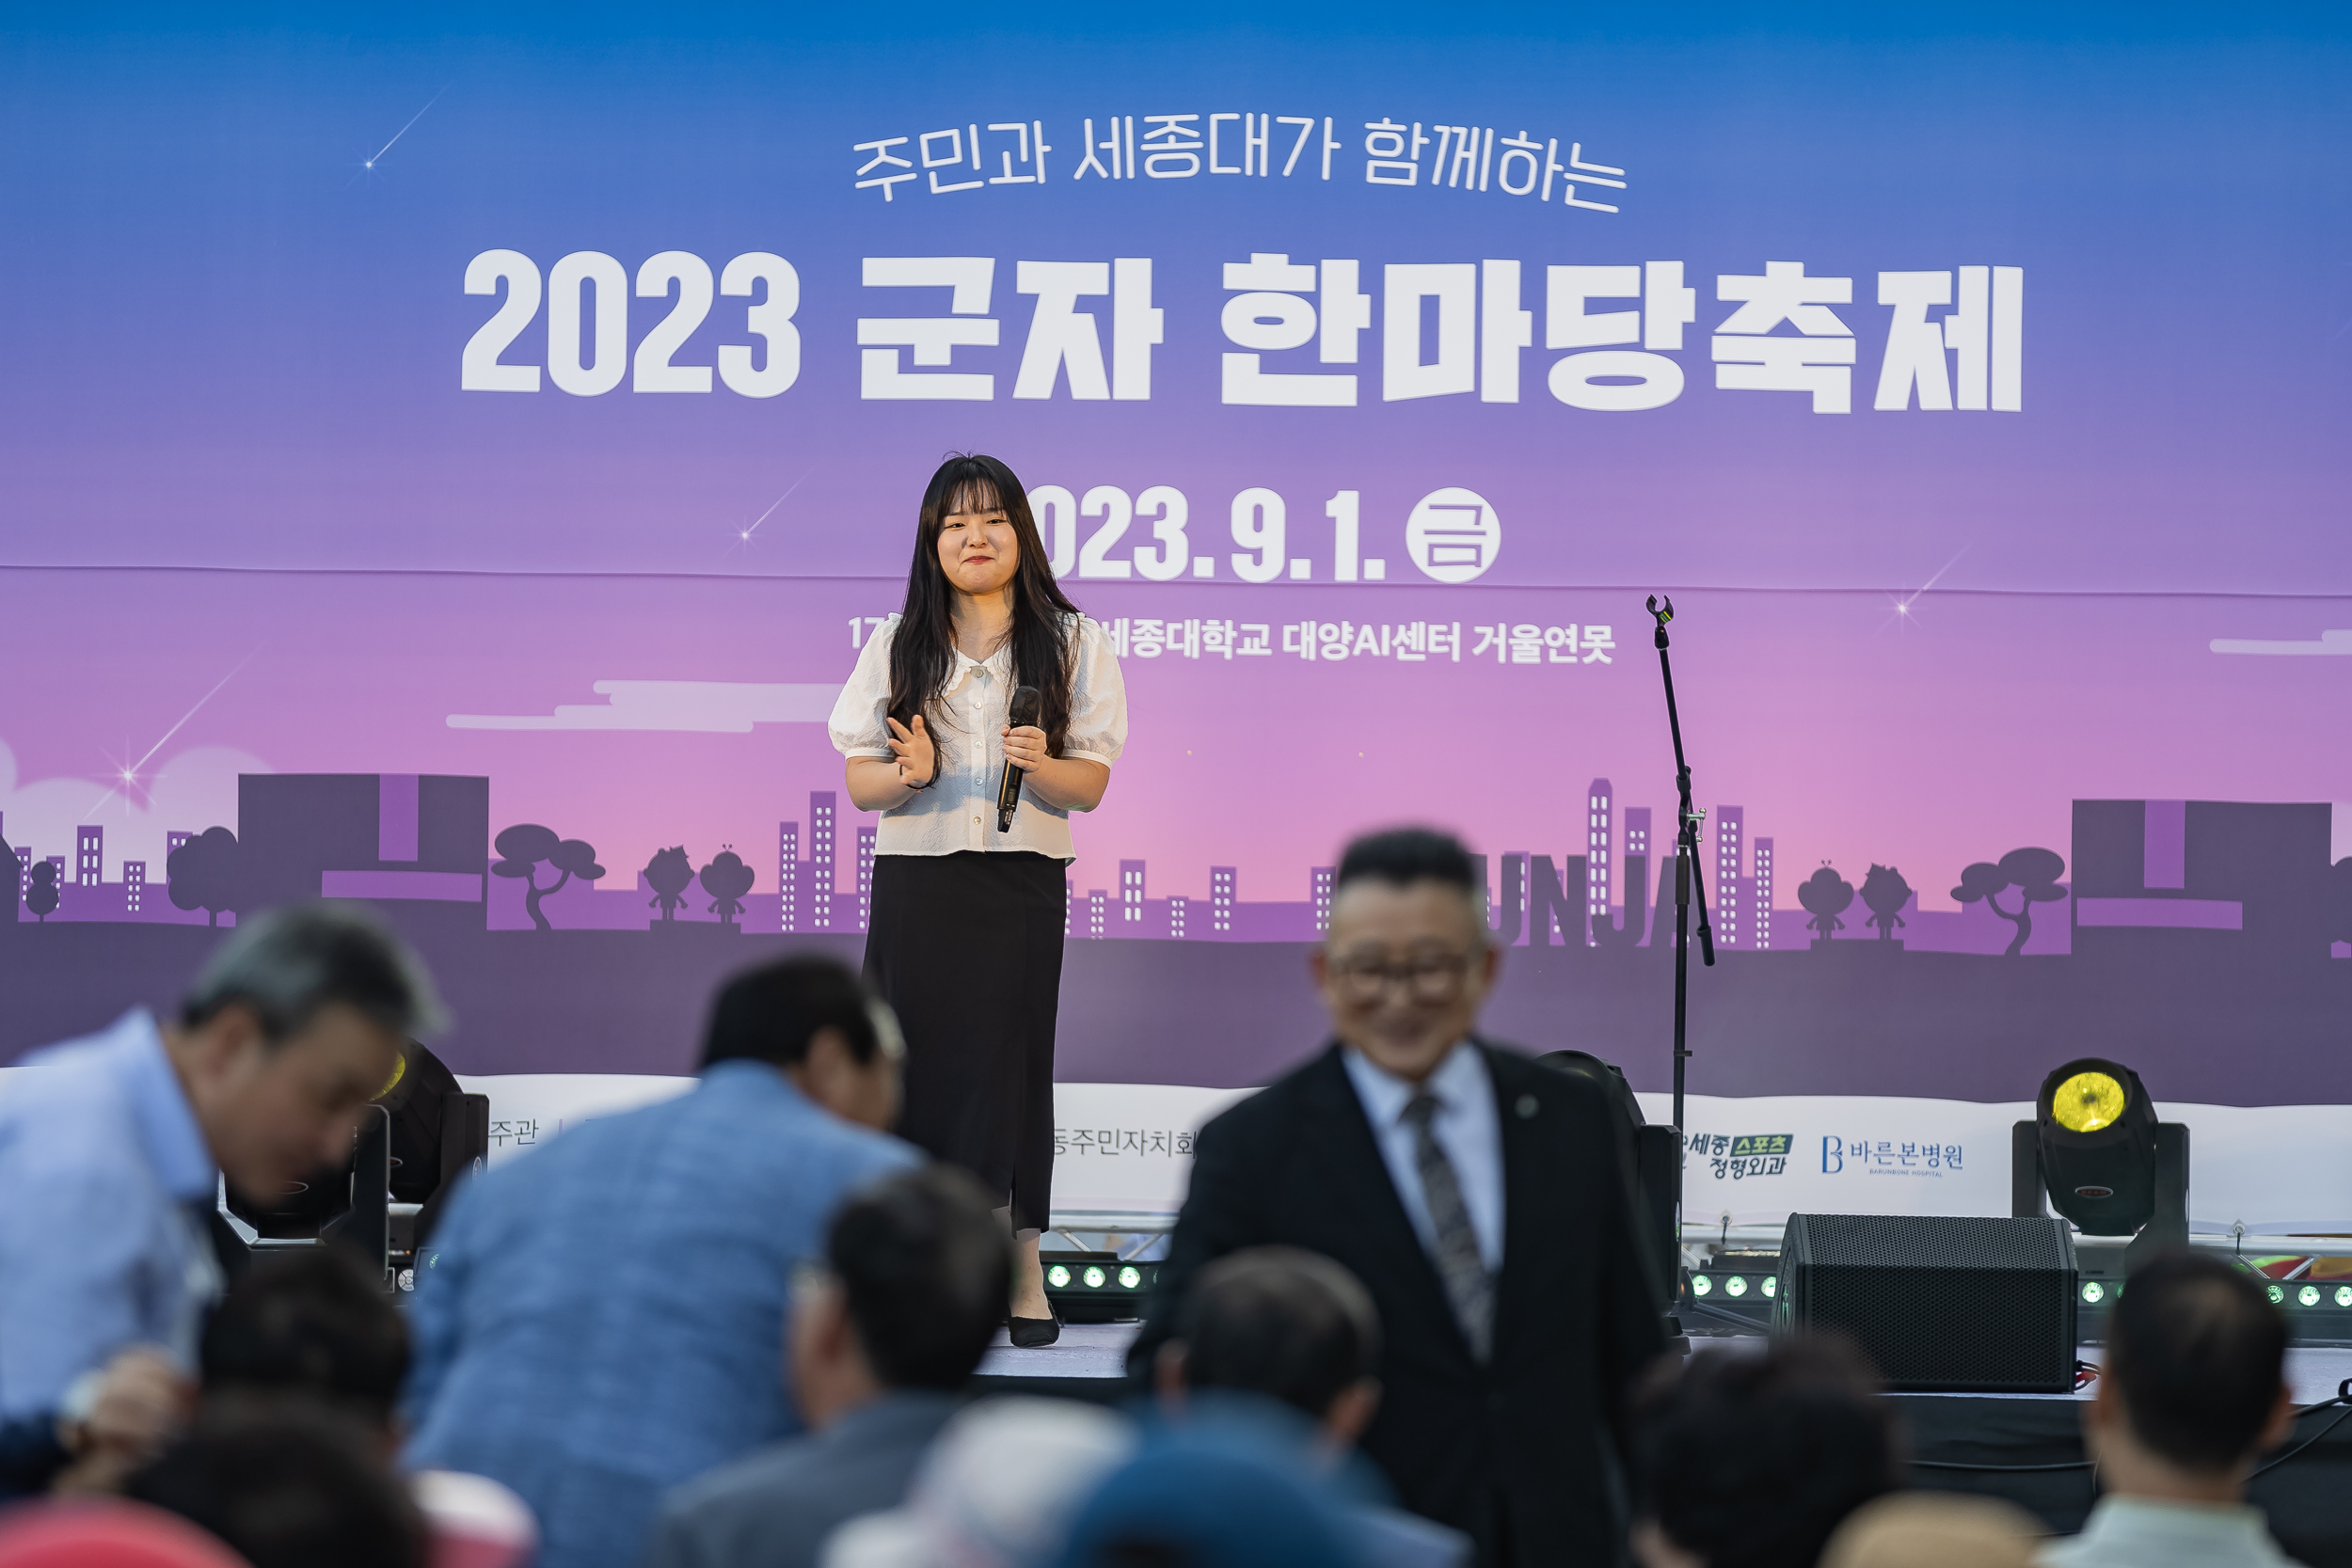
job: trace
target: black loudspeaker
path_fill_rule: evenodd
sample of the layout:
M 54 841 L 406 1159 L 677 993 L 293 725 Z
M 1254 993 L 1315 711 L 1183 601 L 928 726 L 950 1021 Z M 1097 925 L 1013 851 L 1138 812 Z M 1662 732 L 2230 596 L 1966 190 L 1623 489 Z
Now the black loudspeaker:
M 1836 1329 L 1856 1338 L 1894 1390 L 2068 1393 L 2074 1388 L 2078 1270 L 2067 1223 L 2055 1218 L 1829 1215 L 1795 1213 L 1785 1229 L 1773 1315 L 1774 1331 Z
M 1674 1183 L 1682 1151 L 1679 1130 L 1670 1126 L 1645 1126 L 1635 1129 L 1637 1213 L 1649 1242 L 1661 1301 L 1671 1308 L 1679 1290 L 1679 1243 L 1676 1222 Z

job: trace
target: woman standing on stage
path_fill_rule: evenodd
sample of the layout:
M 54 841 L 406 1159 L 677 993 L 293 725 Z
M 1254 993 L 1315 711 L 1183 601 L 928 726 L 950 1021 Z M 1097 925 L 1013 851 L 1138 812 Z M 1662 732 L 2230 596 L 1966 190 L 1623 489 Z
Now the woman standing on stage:
M 1103 627 L 1084 618 L 1056 584 L 1021 483 L 1001 461 L 977 455 L 952 457 L 932 476 L 922 501 L 904 609 L 868 640 L 829 721 L 833 742 L 846 757 L 846 791 L 860 809 L 883 813 L 877 835 L 865 974 L 897 1012 L 908 1044 L 900 1134 L 939 1159 L 971 1169 L 1001 1200 L 1017 1241 L 1018 1270 L 1009 1316 L 1015 1344 L 1051 1344 L 1059 1332 L 1043 1291 L 1037 1241 L 1049 1221 L 1054 1127 L 1054 1043 L 1066 916 L 1065 867 L 1073 858 L 1068 815 L 1099 805 L 1128 729 L 1122 678 Z M 1019 803 L 1009 832 L 998 831 L 998 784 L 1008 761 L 1023 774 Z M 1015 687 L 1034 688 L 1041 700 L 1035 722 L 1012 727 L 1009 704 Z

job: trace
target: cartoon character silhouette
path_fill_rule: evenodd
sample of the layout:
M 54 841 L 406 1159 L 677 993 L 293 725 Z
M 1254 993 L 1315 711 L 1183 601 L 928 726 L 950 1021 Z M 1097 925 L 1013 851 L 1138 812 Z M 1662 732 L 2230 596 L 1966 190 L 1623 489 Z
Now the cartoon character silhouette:
M 518 824 L 500 832 L 493 845 L 502 859 L 491 865 L 493 875 L 523 880 L 526 885 L 526 908 L 536 930 L 553 929 L 541 909 L 541 899 L 565 886 L 575 877 L 590 882 L 605 875 L 605 869 L 596 863 L 594 847 L 583 840 L 560 838 L 553 831 L 536 824 Z M 544 861 L 561 873 L 557 881 L 543 888 L 535 880 L 535 867 Z
M 1873 915 L 1864 924 L 1879 928 L 1879 941 L 1891 941 L 1896 927 L 1907 925 L 1899 913 L 1910 899 L 1914 891 L 1897 869 L 1873 863 L 1868 869 L 1861 892 L 1861 897 Z
M 658 850 L 643 872 L 647 885 L 654 889 L 656 896 L 649 901 L 649 907 L 660 909 L 659 920 L 672 922 L 675 911 L 684 907 L 686 891 L 694 881 L 694 867 L 681 845 Z
M 2027 847 L 2011 850 L 1997 863 L 1975 863 L 1966 867 L 1950 895 L 1963 905 L 1982 900 L 1993 912 L 2017 927 L 2005 956 L 2020 956 L 2031 933 L 2031 910 L 2034 904 L 2064 901 L 2068 893 L 2055 885 L 2066 866 L 2063 858 L 2047 848 Z M 2019 908 L 2013 912 L 2002 907 L 1997 896 L 2012 887 L 2019 891 Z
M 1807 922 L 1807 927 L 1820 933 L 1814 944 L 1819 945 L 1832 940 L 1834 932 L 1844 927 L 1845 923 L 1838 917 L 1852 902 L 1855 889 L 1825 863 L 1798 890 L 1799 902 L 1815 917 Z
M 722 925 L 733 927 L 744 908 L 740 901 L 754 884 L 755 873 L 729 847 L 725 848 L 700 871 L 699 880 L 704 891 L 712 896 L 710 911 L 719 914 Z

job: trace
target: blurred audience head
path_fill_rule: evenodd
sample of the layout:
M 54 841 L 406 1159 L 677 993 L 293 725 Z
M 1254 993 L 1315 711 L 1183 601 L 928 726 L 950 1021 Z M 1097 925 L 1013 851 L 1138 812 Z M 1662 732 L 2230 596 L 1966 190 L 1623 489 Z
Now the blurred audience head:
M 1013 1261 L 1009 1239 L 978 1181 L 959 1168 L 934 1164 L 890 1174 L 850 1196 L 830 1224 L 824 1267 L 805 1270 L 796 1281 L 788 1341 L 794 1395 L 810 1425 L 822 1428 L 844 1412 L 892 1389 L 956 1391 L 968 1382 L 1001 1321 Z
M 280 1251 L 258 1258 L 228 1292 L 209 1319 L 200 1342 L 199 1370 L 206 1399 L 234 1398 L 248 1402 L 282 1395 L 319 1402 L 388 1438 L 393 1433 L 398 1397 L 410 1362 L 405 1320 L 364 1265 L 342 1246 L 327 1245 Z
M 2105 1484 L 2113 1491 L 2191 1501 L 2234 1501 L 2256 1457 L 2284 1438 L 2295 1411 L 2283 1376 L 2286 1330 L 2283 1316 L 2267 1297 L 2263 1280 L 2218 1258 L 2182 1249 L 2162 1254 L 2132 1272 L 2108 1319 L 2106 1350 L 2096 1398 L 2086 1415 L 2087 1434 Z
M 199 1345 L 199 1366 L 206 1419 L 243 1426 L 266 1422 L 290 1410 L 298 1421 L 309 1412 L 343 1419 L 378 1467 L 389 1467 L 402 1434 L 396 1403 L 411 1360 L 405 1319 L 362 1262 L 342 1247 L 330 1245 L 282 1251 L 257 1259 L 212 1313 Z M 426 1470 L 407 1477 L 408 1496 L 421 1513 L 437 1568 L 485 1568 L 528 1560 L 537 1544 L 536 1526 L 527 1507 L 507 1488 L 479 1476 Z
M 706 1069 L 727 1060 L 755 1060 L 778 1069 L 807 1097 L 835 1116 L 869 1127 L 885 1130 L 896 1121 L 899 1093 L 899 1064 L 905 1049 L 894 1016 L 847 967 L 818 955 L 801 955 L 768 963 L 736 975 L 723 986 L 715 1001 L 706 1037 L 701 1067 Z
M 226 1544 L 180 1517 L 142 1504 L 117 1499 L 78 1498 L 72 1501 L 18 1506 L 0 1515 L 0 1568 L 248 1568 Z
M 1840 1337 L 1804 1336 L 1774 1340 L 1763 1353 L 1703 1352 L 1680 1369 L 1662 1364 L 1636 1402 L 1631 1446 L 1635 1554 L 1645 1568 L 1813 1568 L 1832 1533 L 1856 1508 L 1900 1486 L 1903 1463 L 1893 1410 L 1878 1394 L 1877 1378 L 1860 1351 Z
M 1185 1390 L 1223 1390 L 1265 1396 L 1311 1417 L 1334 1447 L 1353 1444 L 1374 1417 L 1379 1398 L 1380 1325 L 1372 1298 L 1353 1274 L 1329 1258 L 1292 1246 L 1264 1246 L 1232 1252 L 1199 1274 L 1179 1315 L 1176 1336 L 1161 1349 L 1156 1374 L 1164 1400 L 1179 1404 Z
M 1190 1433 L 1152 1444 L 1108 1478 L 1076 1517 L 1059 1560 L 1062 1568 L 1353 1568 L 1359 1560 L 1347 1526 L 1322 1491 L 1280 1449 L 1220 1432 L 1214 1438 Z
M 1820 1568 L 2029 1568 L 2047 1528 L 2014 1505 L 1995 1498 L 1915 1491 L 1884 1497 L 1858 1508 L 1834 1533 L 1820 1560 Z
M 904 1507 L 850 1521 L 830 1538 L 820 1568 L 1045 1568 L 1058 1559 L 1074 1517 L 1105 1476 L 1127 1459 L 1137 1445 L 1133 1424 L 1110 1410 L 1068 1401 L 1007 1396 L 976 1403 L 953 1417 L 925 1459 Z
M 1347 845 L 1337 869 L 1326 940 L 1311 958 L 1313 974 L 1338 1037 L 1385 1070 L 1416 1083 L 1427 1077 L 1456 1043 L 1470 1032 L 1497 973 L 1501 953 L 1488 941 L 1483 876 L 1458 839 L 1425 828 L 1400 828 L 1363 836 Z
M 190 1433 L 130 1478 L 126 1492 L 135 1499 L 180 1515 L 219 1538 L 255 1568 L 422 1568 L 426 1556 L 424 1528 L 407 1494 L 378 1460 L 373 1433 L 322 1407 L 285 1402 L 265 1409 L 209 1409 Z
M 438 1028 L 440 1010 L 423 969 L 394 936 L 370 918 L 345 907 L 312 904 L 261 914 L 240 925 L 199 972 L 167 1038 L 170 1054 L 206 1143 L 229 1181 L 250 1199 L 269 1205 L 322 1166 L 339 1166 L 348 1159 L 358 1116 L 393 1077 L 404 1038 Z

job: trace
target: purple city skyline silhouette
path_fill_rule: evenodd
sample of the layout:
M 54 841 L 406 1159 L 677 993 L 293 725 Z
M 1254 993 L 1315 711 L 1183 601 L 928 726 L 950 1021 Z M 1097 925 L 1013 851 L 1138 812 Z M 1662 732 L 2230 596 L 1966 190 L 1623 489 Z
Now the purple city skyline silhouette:
M 876 827 L 859 823 L 846 865 L 838 844 L 836 791 L 809 791 L 806 818 L 778 824 L 775 869 L 755 879 L 731 923 L 691 885 L 668 911 L 644 869 L 566 880 L 538 905 L 555 929 L 646 930 L 671 922 L 737 924 L 746 932 L 787 935 L 863 933 L 868 921 Z M 1618 806 L 1611 780 L 1596 778 L 1588 787 L 1585 854 L 1572 857 L 1504 851 L 1487 883 L 1488 920 L 1506 946 L 1598 944 L 1614 937 L 1634 947 L 1668 939 L 1669 927 L 1636 905 L 1629 918 L 1615 882 L 1655 865 L 1655 910 L 1672 914 L 1672 835 L 1653 847 L 1651 809 Z M 1790 951 L 1826 942 L 1888 941 L 1918 952 L 2003 954 L 2016 937 L 2019 923 L 1995 896 L 1964 902 L 1957 911 L 1921 910 L 1916 888 L 1881 922 L 1852 921 L 1828 938 L 1817 934 L 1814 911 L 1775 904 L 1774 839 L 1747 835 L 1743 807 L 1718 805 L 1702 829 L 1708 910 L 1719 951 Z M 1209 866 L 1210 897 L 1151 895 L 1147 861 L 1121 859 L 1114 887 L 1082 889 L 1070 878 L 1065 934 L 1070 939 L 1294 942 L 1319 941 L 1328 917 L 1332 866 L 1305 866 L 1300 899 L 1243 899 L 1237 867 Z M 180 906 L 144 860 L 122 859 L 118 879 L 104 879 L 104 827 L 80 824 L 72 857 L 17 844 L 19 921 L 234 924 L 234 912 Z M 323 872 L 317 895 L 481 904 L 490 930 L 533 930 L 523 882 L 457 870 L 415 871 L 399 863 L 416 859 L 419 775 L 378 774 L 378 868 Z M 2070 953 L 2074 925 L 2233 929 L 2227 901 L 2152 897 L 2125 906 L 2109 899 L 2076 906 L 2073 919 L 2032 924 L 2022 952 L 2045 956 Z M 2148 887 L 2177 890 L 2185 884 L 2187 801 L 2142 801 Z M 56 870 L 57 903 L 43 915 L 27 907 L 35 863 L 44 859 Z M 175 854 L 198 831 L 173 830 L 167 847 Z

